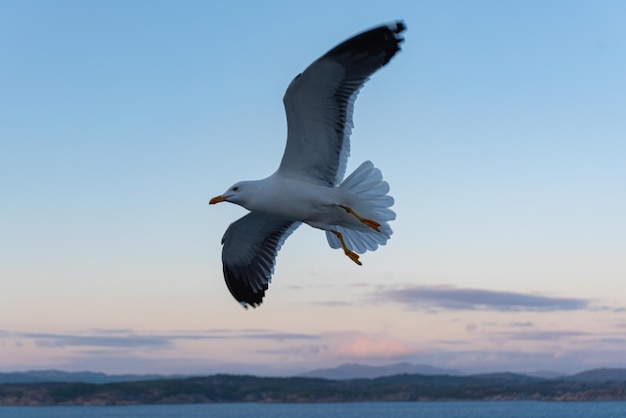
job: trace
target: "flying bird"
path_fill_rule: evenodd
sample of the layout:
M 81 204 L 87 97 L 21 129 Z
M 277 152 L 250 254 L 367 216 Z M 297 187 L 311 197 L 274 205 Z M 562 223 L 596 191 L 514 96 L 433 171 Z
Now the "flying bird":
M 288 131 L 286 147 L 280 165 L 275 173 L 264 179 L 235 183 L 222 194 L 211 199 L 209 203 L 230 202 L 246 208 L 251 212 L 229 225 L 222 239 L 222 254 L 223 272 L 227 286 L 234 298 L 245 307 L 261 305 L 273 273 L 277 254 L 286 239 L 302 222 L 325 231 L 330 248 L 341 249 L 349 259 L 361 266 L 359 255 L 385 245 L 392 233 L 388 222 L 395 219 L 395 214 L 390 208 L 395 201 L 388 195 L 389 186 L 378 169 L 369 161 L 364 162 L 343 181 L 350 148 L 350 136 L 353 126 L 352 113 L 358 92 L 372 74 L 388 63 L 399 50 L 405 25 L 401 20 L 360 33 L 336 46 L 311 64 L 289 84 L 283 99 L 287 117 Z

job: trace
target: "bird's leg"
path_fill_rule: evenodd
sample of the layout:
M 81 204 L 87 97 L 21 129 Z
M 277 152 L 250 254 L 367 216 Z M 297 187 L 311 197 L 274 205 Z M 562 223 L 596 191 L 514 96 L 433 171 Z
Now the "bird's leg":
M 370 219 L 364 218 L 360 216 L 351 208 L 347 206 L 341 205 L 339 206 L 342 208 L 348 213 L 356 217 L 359 221 L 377 231 L 380 232 L 380 223 Z
M 359 260 L 359 255 L 352 251 L 347 248 L 344 241 L 343 237 L 341 233 L 335 230 L 330 230 L 339 240 L 343 250 L 344 250 L 345 255 L 347 256 L 358 265 L 362 265 L 362 264 Z

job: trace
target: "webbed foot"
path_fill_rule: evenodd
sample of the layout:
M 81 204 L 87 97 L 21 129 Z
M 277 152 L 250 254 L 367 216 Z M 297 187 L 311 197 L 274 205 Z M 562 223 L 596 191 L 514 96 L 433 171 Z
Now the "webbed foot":
M 377 231 L 380 232 L 380 228 L 381 224 L 375 221 L 370 219 L 364 218 L 359 215 L 351 208 L 347 206 L 341 205 L 339 206 L 344 209 L 348 213 L 356 217 L 359 221 Z
M 362 265 L 362 264 L 359 260 L 359 255 L 353 251 L 350 250 L 346 247 L 342 234 L 335 230 L 331 230 L 330 232 L 332 232 L 339 240 L 345 255 L 347 256 L 354 262 L 358 265 Z

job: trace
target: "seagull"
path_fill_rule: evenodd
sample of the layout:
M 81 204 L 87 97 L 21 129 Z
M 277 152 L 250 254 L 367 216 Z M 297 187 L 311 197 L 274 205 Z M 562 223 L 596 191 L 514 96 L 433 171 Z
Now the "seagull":
M 251 212 L 229 225 L 222 239 L 222 254 L 223 272 L 227 286 L 233 297 L 245 307 L 258 307 L 262 302 L 272 277 L 278 252 L 290 234 L 303 223 L 325 231 L 329 246 L 334 249 L 341 248 L 346 256 L 360 266 L 359 254 L 375 250 L 389 240 L 392 232 L 388 222 L 395 219 L 395 214 L 390 208 L 395 200 L 388 195 L 389 186 L 373 163 L 365 161 L 343 181 L 350 148 L 350 136 L 353 126 L 352 118 L 354 103 L 359 91 L 372 74 L 388 63 L 399 50 L 405 25 L 401 20 L 362 32 L 336 46 L 311 64 L 289 84 L 283 99 L 287 117 L 288 130 L 286 147 L 279 167 L 276 172 L 265 179 L 235 183 L 222 194 L 211 199 L 208 203 L 230 202 L 245 208 Z

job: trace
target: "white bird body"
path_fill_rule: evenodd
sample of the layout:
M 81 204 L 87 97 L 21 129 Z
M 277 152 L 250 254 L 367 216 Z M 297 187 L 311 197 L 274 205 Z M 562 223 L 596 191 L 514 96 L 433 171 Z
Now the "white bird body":
M 339 188 L 331 187 L 286 177 L 276 173 L 264 179 L 237 183 L 235 187 L 239 187 L 239 193 L 229 200 L 251 211 L 277 216 L 288 220 L 305 222 L 323 220 L 323 216 L 327 214 L 329 208 L 334 208 L 343 201 L 339 195 L 344 194 Z
M 291 220 L 304 222 L 312 226 L 319 225 L 330 225 L 336 223 L 347 223 L 353 218 L 338 206 L 345 205 L 349 194 L 342 189 L 303 182 L 298 180 L 290 179 L 280 175 L 273 175 L 271 179 L 279 189 L 272 199 L 261 199 L 260 206 L 250 205 L 247 209 L 253 211 L 257 211 Z
M 222 195 L 231 195 L 233 187 L 239 189 L 227 200 L 243 207 L 252 212 L 262 213 L 293 221 L 303 222 L 313 227 L 324 230 L 330 230 L 336 226 L 367 231 L 371 228 L 364 224 L 342 207 L 358 208 L 364 205 L 359 195 L 344 187 L 331 187 L 285 176 L 278 173 L 274 173 L 266 179 L 238 182 Z
M 226 201 L 247 208 L 251 212 L 230 225 L 222 239 L 222 257 L 224 276 L 231 294 L 246 307 L 250 304 L 255 307 L 261 303 L 273 273 L 277 253 L 288 236 L 302 223 L 325 231 L 329 245 L 333 248 L 341 248 L 350 259 L 361 266 L 358 254 L 375 250 L 381 245 L 385 245 L 392 233 L 388 222 L 396 218 L 391 208 L 395 200 L 387 194 L 390 186 L 383 179 L 381 172 L 368 160 L 343 180 L 349 153 L 354 103 L 360 89 L 373 73 L 386 64 L 400 50 L 401 34 L 406 28 L 402 22 L 394 22 L 359 34 L 340 44 L 315 61 L 290 83 L 283 99 L 288 123 L 288 137 L 281 164 L 275 173 L 261 180 L 238 182 L 221 195 L 211 199 L 210 204 Z

